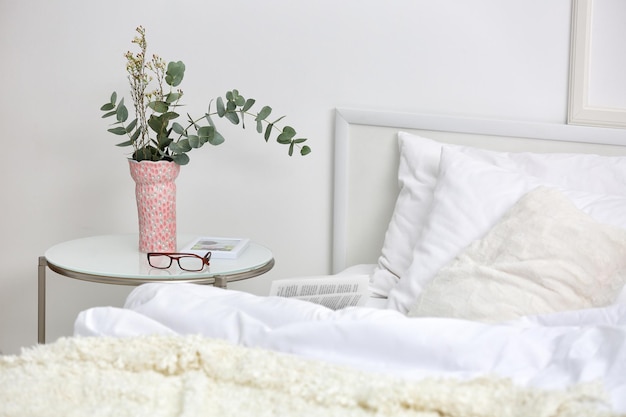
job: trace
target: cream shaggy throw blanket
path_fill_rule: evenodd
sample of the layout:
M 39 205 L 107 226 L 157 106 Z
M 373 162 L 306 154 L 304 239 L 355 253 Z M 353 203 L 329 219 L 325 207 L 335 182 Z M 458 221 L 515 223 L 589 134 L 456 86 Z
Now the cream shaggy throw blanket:
M 583 386 L 567 391 L 550 391 L 517 387 L 503 379 L 483 378 L 470 381 L 436 380 L 408 381 L 260 349 L 235 346 L 227 342 L 194 336 L 147 336 L 128 338 L 65 338 L 51 344 L 30 348 L 15 356 L 0 356 L 0 416 L 117 416 L 149 417 L 170 416 L 313 416 L 317 417 L 340 416 L 419 416 L 484 417 L 611 416 L 604 398 L 597 386 Z

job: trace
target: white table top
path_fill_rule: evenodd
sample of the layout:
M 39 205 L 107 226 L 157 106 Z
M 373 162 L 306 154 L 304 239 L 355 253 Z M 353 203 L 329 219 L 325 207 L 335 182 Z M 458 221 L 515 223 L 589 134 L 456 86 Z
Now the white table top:
M 123 234 L 121 235 L 105 235 L 83 238 L 60 243 L 47 250 L 44 255 L 49 267 L 54 271 L 70 277 L 98 282 L 134 285 L 144 282 L 175 281 L 188 282 L 199 281 L 211 283 L 206 279 L 219 276 L 226 277 L 227 281 L 249 278 L 269 270 L 273 265 L 273 256 L 271 251 L 264 246 L 251 242 L 237 259 L 210 259 L 210 267 L 198 272 L 181 271 L 175 263 L 166 270 L 156 269 L 149 266 L 146 254 L 138 251 L 138 234 Z M 182 247 L 198 236 L 194 235 L 179 235 L 177 239 L 178 246 Z

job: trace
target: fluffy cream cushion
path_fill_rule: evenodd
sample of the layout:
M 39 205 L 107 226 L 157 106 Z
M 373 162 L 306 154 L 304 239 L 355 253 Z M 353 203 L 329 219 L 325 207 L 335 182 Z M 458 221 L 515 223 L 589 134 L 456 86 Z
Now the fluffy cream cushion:
M 417 316 L 455 317 L 483 321 L 501 321 L 527 315 L 603 306 L 613 303 L 626 281 L 626 231 L 612 226 L 601 224 L 575 207 L 573 203 L 557 190 L 545 187 L 540 187 L 523 196 L 483 238 L 473 243 L 449 265 L 440 270 L 431 283 L 426 287 L 410 310 L 408 315 Z

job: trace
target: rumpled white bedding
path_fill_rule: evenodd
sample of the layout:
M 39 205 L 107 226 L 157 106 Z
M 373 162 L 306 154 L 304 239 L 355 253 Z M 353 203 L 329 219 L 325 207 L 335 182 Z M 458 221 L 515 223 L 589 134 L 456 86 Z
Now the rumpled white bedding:
M 150 334 L 199 334 L 248 346 L 265 348 L 352 366 L 365 370 L 386 372 L 395 375 L 415 379 L 438 375 L 465 379 L 482 375 L 494 375 L 510 378 L 519 385 L 543 388 L 563 388 L 579 383 L 602 381 L 610 397 L 615 411 L 626 412 L 626 304 L 616 304 L 606 308 L 585 310 L 534 317 L 494 325 L 455 319 L 429 318 L 409 318 L 396 311 L 362 307 L 334 311 L 318 305 L 292 299 L 257 296 L 242 292 L 190 284 L 145 284 L 135 289 L 128 298 L 124 308 L 98 307 L 82 311 L 75 322 L 75 336 L 130 336 Z

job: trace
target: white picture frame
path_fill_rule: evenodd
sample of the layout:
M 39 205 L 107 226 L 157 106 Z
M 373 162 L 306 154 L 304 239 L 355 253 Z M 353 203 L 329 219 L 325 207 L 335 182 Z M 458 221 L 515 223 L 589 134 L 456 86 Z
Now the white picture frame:
M 568 107 L 568 123 L 572 124 L 605 127 L 626 128 L 626 104 L 617 104 L 612 100 L 607 100 L 606 92 L 616 98 L 626 84 L 626 71 L 619 71 L 626 66 L 626 57 L 623 52 L 623 46 L 626 42 L 626 25 L 616 23 L 622 21 L 622 14 L 626 15 L 623 0 L 572 0 L 572 25 L 569 94 Z M 608 66 L 603 57 L 613 58 L 617 61 Z M 611 35 L 611 42 L 603 42 L 603 36 Z M 614 92 L 607 90 L 609 83 Z M 608 32 L 612 27 L 614 32 Z
M 211 258 L 214 259 L 235 259 L 248 247 L 250 240 L 245 238 L 201 236 L 196 238 L 181 249 L 181 252 L 186 253 L 192 253 L 203 256 L 209 251 L 212 253 Z

